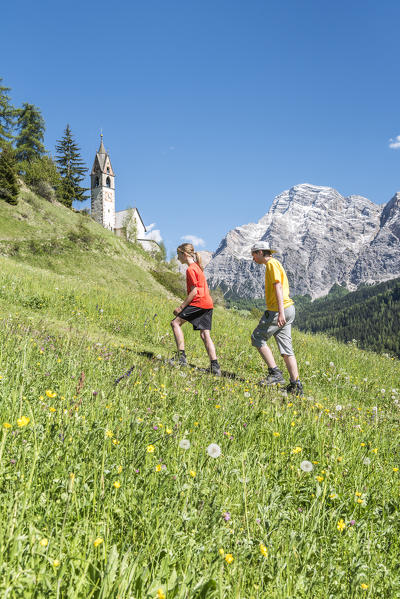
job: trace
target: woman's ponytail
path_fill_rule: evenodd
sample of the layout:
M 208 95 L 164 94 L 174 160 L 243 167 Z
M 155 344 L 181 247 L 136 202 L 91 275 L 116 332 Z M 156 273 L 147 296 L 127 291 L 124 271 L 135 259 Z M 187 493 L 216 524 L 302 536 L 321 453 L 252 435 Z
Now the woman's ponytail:
M 203 272 L 203 266 L 201 257 L 199 253 L 198 252 L 194 252 L 195 260 L 198 265 L 201 269 Z

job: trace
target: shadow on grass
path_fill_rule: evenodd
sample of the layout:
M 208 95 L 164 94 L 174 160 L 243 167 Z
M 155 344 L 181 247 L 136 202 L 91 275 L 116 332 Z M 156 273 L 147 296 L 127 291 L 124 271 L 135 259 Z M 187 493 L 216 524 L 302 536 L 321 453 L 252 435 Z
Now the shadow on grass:
M 200 368 L 193 364 L 187 364 L 187 366 L 180 366 L 172 364 L 171 361 L 159 355 L 155 355 L 153 352 L 147 351 L 142 351 L 137 354 L 144 357 L 145 357 L 151 360 L 156 360 L 172 367 L 173 368 L 178 368 L 184 370 L 189 368 L 197 371 L 203 373 L 211 374 L 208 368 Z M 236 373 L 232 373 L 227 371 L 221 371 L 221 378 L 233 379 L 242 382 L 246 382 L 246 379 L 239 377 Z

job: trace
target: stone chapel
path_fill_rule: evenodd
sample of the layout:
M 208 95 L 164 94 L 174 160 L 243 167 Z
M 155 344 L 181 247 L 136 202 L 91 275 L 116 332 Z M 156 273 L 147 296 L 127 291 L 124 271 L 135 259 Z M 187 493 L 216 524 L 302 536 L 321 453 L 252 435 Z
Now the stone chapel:
M 101 139 L 100 146 L 95 157 L 91 173 L 91 214 L 95 221 L 99 223 L 104 227 L 114 232 L 119 236 L 125 236 L 129 239 L 133 237 L 140 241 L 145 249 L 153 249 L 154 245 L 145 239 L 146 228 L 140 215 L 139 211 L 135 208 L 119 211 L 115 211 L 115 174 L 112 167 L 109 155 L 103 143 L 103 134 L 101 134 Z

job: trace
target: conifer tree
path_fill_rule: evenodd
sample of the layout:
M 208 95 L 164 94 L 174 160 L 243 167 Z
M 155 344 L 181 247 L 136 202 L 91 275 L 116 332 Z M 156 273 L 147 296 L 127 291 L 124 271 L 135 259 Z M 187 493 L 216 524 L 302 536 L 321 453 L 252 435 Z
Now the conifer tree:
M 0 198 L 13 205 L 16 205 L 18 201 L 19 186 L 17 176 L 17 170 L 15 156 L 14 152 L 10 144 L 5 144 L 0 154 Z
M 56 161 L 58 165 L 58 169 L 62 178 L 60 193 L 60 201 L 68 207 L 72 207 L 72 201 L 84 201 L 89 197 L 84 193 L 88 190 L 80 185 L 83 180 L 87 171 L 87 168 L 81 158 L 79 147 L 74 140 L 68 123 L 61 140 L 57 141 L 56 150 Z
M 42 156 L 45 152 L 44 142 L 45 123 L 43 118 L 39 109 L 32 104 L 24 103 L 22 109 L 18 110 L 17 125 L 19 132 L 16 138 L 16 158 L 19 162 L 26 161 L 31 161 Z
M 16 114 L 16 109 L 11 105 L 10 100 L 8 93 L 10 90 L 10 88 L 1 85 L 2 79 L 0 77 L 0 148 L 4 147 L 7 143 L 11 141 L 13 136 L 12 131 L 14 125 L 14 121 Z

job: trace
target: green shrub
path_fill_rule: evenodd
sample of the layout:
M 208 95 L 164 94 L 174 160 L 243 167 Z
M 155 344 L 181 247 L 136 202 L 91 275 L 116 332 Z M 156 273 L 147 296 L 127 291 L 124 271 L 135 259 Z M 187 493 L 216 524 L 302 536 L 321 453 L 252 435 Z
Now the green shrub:
M 177 273 L 166 270 L 154 270 L 154 269 L 150 271 L 154 278 L 169 291 L 176 296 L 183 299 L 187 296 L 185 281 L 184 277 L 181 273 Z

